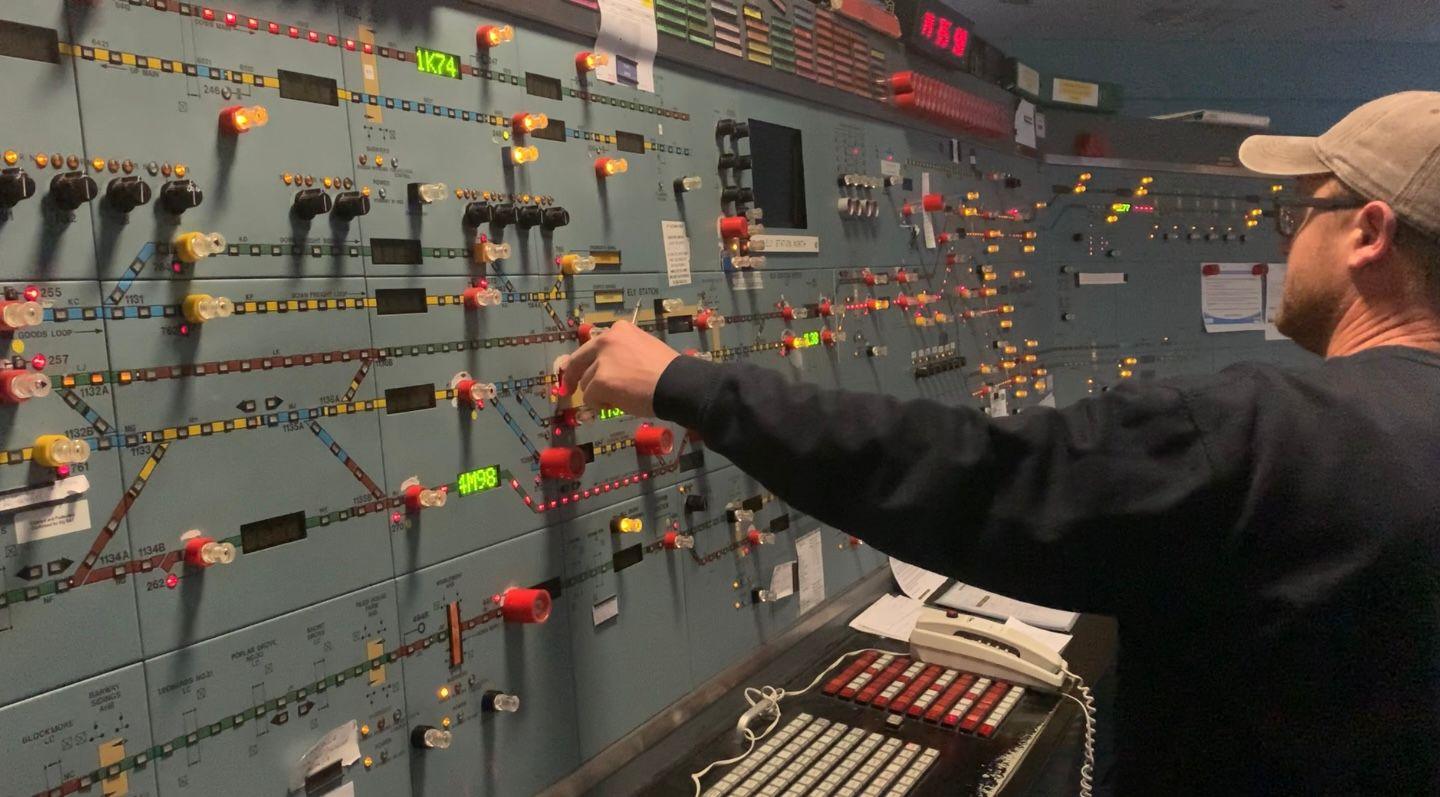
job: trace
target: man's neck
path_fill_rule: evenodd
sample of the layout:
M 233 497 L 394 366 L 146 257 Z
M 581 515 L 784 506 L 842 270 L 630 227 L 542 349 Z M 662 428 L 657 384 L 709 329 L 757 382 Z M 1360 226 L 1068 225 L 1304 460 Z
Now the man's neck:
M 1327 358 L 1348 356 L 1368 349 L 1385 346 L 1404 346 L 1440 353 L 1440 315 L 1430 308 L 1411 308 L 1403 310 L 1381 309 L 1369 306 L 1364 301 L 1356 301 L 1343 313 L 1329 341 L 1325 355 Z

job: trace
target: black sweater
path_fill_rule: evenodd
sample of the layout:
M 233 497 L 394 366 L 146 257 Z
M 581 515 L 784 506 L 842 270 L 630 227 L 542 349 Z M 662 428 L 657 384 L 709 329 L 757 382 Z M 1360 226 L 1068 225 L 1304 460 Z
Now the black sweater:
M 791 505 L 894 556 L 975 585 L 1038 603 L 1117 616 L 1121 632 L 1120 693 L 1115 722 L 1120 790 L 1128 794 L 1440 794 L 1440 485 L 1440 361 L 1440 355 L 1388 346 L 1297 371 L 1245 364 L 1194 380 L 1129 384 L 1059 410 L 1037 409 L 994 421 L 975 409 L 818 388 L 756 366 L 679 358 L 664 372 L 654 397 L 657 416 L 685 425 Z

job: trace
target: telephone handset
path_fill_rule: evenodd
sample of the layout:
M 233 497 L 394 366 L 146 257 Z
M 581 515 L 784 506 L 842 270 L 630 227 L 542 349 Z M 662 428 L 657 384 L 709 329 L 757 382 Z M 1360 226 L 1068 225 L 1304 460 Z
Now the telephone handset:
M 927 608 L 922 609 L 909 640 L 912 654 L 922 661 L 978 674 L 996 676 L 1015 683 L 1038 688 L 1060 690 L 1067 664 L 1059 655 L 1043 647 L 1031 637 L 997 622 L 952 611 Z

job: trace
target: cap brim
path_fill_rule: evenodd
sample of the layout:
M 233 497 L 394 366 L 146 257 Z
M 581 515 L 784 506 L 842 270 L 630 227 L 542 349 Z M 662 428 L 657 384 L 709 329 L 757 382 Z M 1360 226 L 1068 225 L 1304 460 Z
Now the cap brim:
M 1238 155 L 1242 165 L 1254 172 L 1274 176 L 1300 176 L 1326 173 L 1330 171 L 1316 153 L 1316 137 L 1258 135 L 1247 138 L 1240 147 Z

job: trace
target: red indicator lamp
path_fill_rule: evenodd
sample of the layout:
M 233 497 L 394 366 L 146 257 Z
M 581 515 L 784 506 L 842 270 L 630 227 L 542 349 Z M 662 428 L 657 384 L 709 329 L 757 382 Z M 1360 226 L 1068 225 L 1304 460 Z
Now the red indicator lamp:
M 962 61 L 967 53 L 970 33 L 969 28 L 971 24 L 969 20 L 948 10 L 941 4 L 934 2 L 921 2 L 917 8 L 916 15 L 917 24 L 913 38 L 933 55 L 940 56 L 946 60 Z
M 502 614 L 506 622 L 523 623 L 544 623 L 551 614 L 552 602 L 550 593 L 542 588 L 510 588 L 501 595 L 500 600 Z
M 252 106 L 231 106 L 221 111 L 220 118 L 220 125 L 223 131 L 231 135 L 237 135 L 245 133 L 255 128 L 262 127 L 268 123 L 268 112 L 265 107 L 258 105 Z
M 578 52 L 575 58 L 576 67 L 578 71 L 583 73 L 593 71 L 598 67 L 609 63 L 609 57 L 604 54 L 587 51 Z
M 487 50 L 513 40 L 514 36 L 514 29 L 508 25 L 482 25 L 477 27 L 476 35 L 478 47 Z

